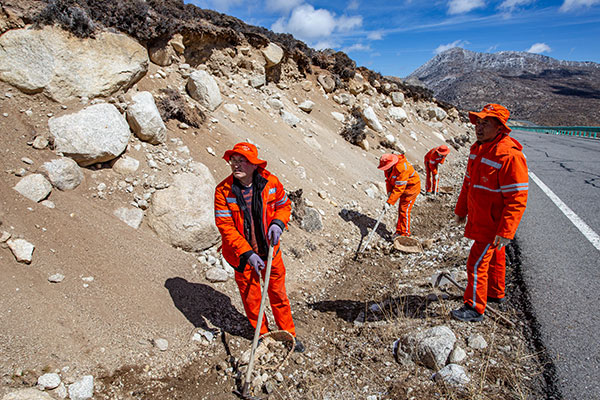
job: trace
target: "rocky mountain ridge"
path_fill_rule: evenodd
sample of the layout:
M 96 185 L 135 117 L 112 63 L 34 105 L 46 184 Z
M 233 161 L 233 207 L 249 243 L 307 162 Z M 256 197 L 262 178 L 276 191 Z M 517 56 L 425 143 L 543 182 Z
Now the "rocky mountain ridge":
M 482 105 L 492 102 L 503 104 L 510 109 L 515 119 L 529 120 L 540 125 L 600 125 L 600 64 L 589 62 L 581 62 L 557 60 L 543 55 L 521 52 L 478 53 L 460 48 L 454 48 L 438 54 L 407 77 L 407 82 L 420 82 L 433 91 L 437 98 L 455 104 L 462 109 L 480 109 Z

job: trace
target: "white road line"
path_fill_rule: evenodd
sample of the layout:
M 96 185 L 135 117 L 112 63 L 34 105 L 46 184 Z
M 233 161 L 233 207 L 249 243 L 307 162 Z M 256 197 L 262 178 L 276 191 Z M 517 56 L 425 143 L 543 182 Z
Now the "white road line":
M 530 170 L 529 175 L 537 185 L 569 219 L 582 234 L 591 242 L 593 246 L 600 250 L 600 236 L 595 232 L 574 212 L 549 188 L 532 172 Z

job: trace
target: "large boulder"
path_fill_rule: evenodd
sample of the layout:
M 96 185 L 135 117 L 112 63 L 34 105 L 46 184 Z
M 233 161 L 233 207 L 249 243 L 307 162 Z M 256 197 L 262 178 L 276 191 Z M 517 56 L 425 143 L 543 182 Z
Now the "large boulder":
M 46 198 L 50 193 L 52 189 L 52 185 L 43 175 L 39 174 L 32 174 L 24 177 L 12 188 L 22 195 L 33 201 L 38 202 Z
M 323 88 L 326 93 L 332 93 L 336 86 L 335 81 L 330 75 L 320 74 L 317 79 L 318 82 Z
M 107 32 L 98 33 L 95 39 L 80 39 L 57 27 L 47 26 L 42 29 L 17 29 L 8 31 L 0 37 L 0 79 L 18 88 L 25 93 L 37 93 L 42 92 L 53 100 L 60 102 L 76 97 L 94 98 L 100 96 L 108 96 L 121 89 L 128 88 L 136 82 L 147 72 L 148 58 L 146 49 L 133 39 L 123 34 Z
M 388 113 L 389 117 L 393 120 L 400 123 L 405 121 L 409 118 L 406 112 L 403 108 L 399 107 L 390 107 Z
M 449 356 L 453 349 L 456 341 L 456 337 L 452 330 L 446 326 L 437 326 L 423 331 L 405 335 L 397 341 L 394 346 L 394 352 L 397 359 L 411 358 L 414 362 L 420 364 L 437 371 L 445 366 Z
M 52 118 L 48 121 L 50 132 L 54 137 L 55 150 L 60 153 L 73 159 L 81 166 L 86 166 L 111 160 L 118 156 L 125 150 L 131 135 L 128 123 L 114 105 L 103 103 L 90 106 L 76 113 Z
M 284 53 L 282 48 L 277 45 L 273 43 L 269 43 L 269 45 L 261 50 L 266 62 L 266 67 L 271 67 L 276 65 L 280 63 L 283 57 Z
M 192 98 L 199 102 L 202 106 L 206 107 L 209 111 L 214 111 L 223 101 L 219 88 L 216 81 L 207 71 L 201 70 L 196 70 L 191 73 L 186 86 L 188 92 Z
M 194 163 L 196 174 L 186 173 L 175 176 L 173 184 L 169 188 L 158 191 L 153 195 L 152 204 L 148 214 L 148 222 L 151 227 L 163 241 L 187 251 L 199 251 L 204 250 L 212 246 L 219 240 L 220 236 L 214 222 L 214 192 L 216 184 L 214 179 L 207 167 L 199 163 Z
M 153 144 L 158 144 L 166 142 L 166 134 L 167 130 L 158 110 L 151 92 L 144 91 L 132 96 L 133 103 L 127 109 L 127 120 L 132 130 L 139 139 Z
M 403 106 L 405 102 L 405 98 L 403 93 L 401 92 L 392 92 L 391 94 L 390 92 L 390 97 L 394 106 L 398 107 L 402 107 Z

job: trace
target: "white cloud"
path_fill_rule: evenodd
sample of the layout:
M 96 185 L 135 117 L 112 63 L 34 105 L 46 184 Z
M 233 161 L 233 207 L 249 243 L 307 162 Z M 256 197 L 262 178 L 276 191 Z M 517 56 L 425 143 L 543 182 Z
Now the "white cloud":
M 469 12 L 474 9 L 481 8 L 485 6 L 484 0 L 451 0 L 447 3 L 449 8 L 448 11 L 449 14 L 461 14 Z
M 333 49 L 334 49 L 340 46 L 336 43 L 331 41 L 323 40 L 325 41 L 320 41 L 313 45 L 312 47 L 316 49 L 316 50 Z
M 567 12 L 578 8 L 589 7 L 594 6 L 592 5 L 600 4 L 600 0 L 564 0 L 563 4 L 562 5 L 559 10 L 563 12 Z
M 523 6 L 532 3 L 533 3 L 537 0 L 504 0 L 498 7 L 499 9 L 511 11 L 520 6 Z
M 370 40 L 382 40 L 383 38 L 383 33 L 379 31 L 374 31 L 376 32 L 372 32 L 368 33 L 367 38 Z
M 265 3 L 267 9 L 272 11 L 279 12 L 287 14 L 293 9 L 303 3 L 303 0 L 266 0 Z
M 470 42 L 459 40 L 457 40 L 451 43 L 439 45 L 434 51 L 434 54 L 438 54 L 445 51 L 455 47 L 460 47 L 465 45 L 469 43 Z
M 370 51 L 371 49 L 371 47 L 367 45 L 360 44 L 359 42 L 348 47 L 343 48 L 342 51 L 346 53 L 361 51 L 365 52 L 366 51 Z
M 277 20 L 271 27 L 272 31 L 290 33 L 299 39 L 310 43 L 314 42 L 329 43 L 329 37 L 334 31 L 345 32 L 362 26 L 362 17 L 358 16 L 342 16 L 338 18 L 332 13 L 324 9 L 316 9 L 312 6 L 308 4 L 303 4 L 293 9 L 289 19 L 283 17 Z
M 194 4 L 201 8 L 209 8 L 221 12 L 226 13 L 230 7 L 234 7 L 243 4 L 245 0 L 210 0 L 204 1 L 196 0 L 192 0 L 188 2 Z
M 358 16 L 349 17 L 347 16 L 342 16 L 337 20 L 337 24 L 336 29 L 339 31 L 348 31 L 359 27 L 362 26 L 362 21 L 363 23 L 362 17 Z
M 536 53 L 540 54 L 546 52 L 551 52 L 551 49 L 547 44 L 543 43 L 534 43 L 529 49 L 524 51 L 531 53 Z
M 357 0 L 351 0 L 348 5 L 346 9 L 349 10 L 357 10 L 359 7 L 359 1 Z

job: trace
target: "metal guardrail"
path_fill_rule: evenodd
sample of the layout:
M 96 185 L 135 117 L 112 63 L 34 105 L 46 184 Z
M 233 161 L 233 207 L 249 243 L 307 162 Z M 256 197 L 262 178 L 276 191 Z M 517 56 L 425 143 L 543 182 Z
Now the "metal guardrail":
M 508 125 L 512 129 L 533 132 L 549 134 L 570 136 L 579 137 L 589 138 L 594 139 L 600 139 L 600 127 L 580 126 L 558 126 L 554 127 L 546 126 L 514 126 Z

